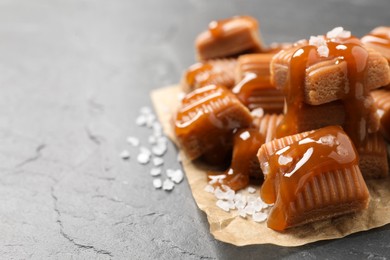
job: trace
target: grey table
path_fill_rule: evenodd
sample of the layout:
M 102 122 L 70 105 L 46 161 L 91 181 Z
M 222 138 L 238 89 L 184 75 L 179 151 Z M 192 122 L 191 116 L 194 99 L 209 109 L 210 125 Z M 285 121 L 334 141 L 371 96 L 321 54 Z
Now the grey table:
M 135 126 L 134 120 L 142 106 L 151 106 L 149 92 L 153 89 L 178 82 L 183 70 L 194 61 L 193 41 L 195 37 L 211 20 L 239 14 L 248 14 L 259 18 L 263 35 L 267 43 L 274 41 L 292 41 L 326 32 L 336 26 L 344 26 L 359 37 L 378 25 L 390 24 L 390 2 L 385 0 L 313 1 L 276 1 L 142 0 L 79 1 L 73 0 L 0 0 L 0 259 L 246 259 L 269 259 L 273 258 L 306 259 L 385 259 L 390 256 L 390 226 L 352 235 L 343 239 L 319 242 L 296 248 L 286 248 L 270 245 L 237 247 L 217 241 L 209 234 L 209 227 L 204 214 L 197 209 L 186 180 L 169 193 L 154 190 L 149 172 L 151 165 L 143 166 L 136 162 L 137 149 L 129 147 L 124 140 L 129 135 L 138 136 L 145 144 L 150 131 Z M 165 168 L 179 168 L 175 149 L 171 144 L 165 158 Z M 126 147 L 133 158 L 124 162 L 118 155 Z

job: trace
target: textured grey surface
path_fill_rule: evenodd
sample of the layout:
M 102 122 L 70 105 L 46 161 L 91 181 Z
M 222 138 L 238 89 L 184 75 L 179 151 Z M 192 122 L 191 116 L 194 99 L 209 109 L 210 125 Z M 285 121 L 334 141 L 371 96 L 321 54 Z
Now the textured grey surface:
M 216 241 L 209 233 L 206 218 L 196 207 L 187 183 L 183 182 L 170 193 L 154 190 L 149 172 L 150 166 L 140 166 L 134 159 L 138 151 L 127 146 L 124 141 L 127 135 L 139 136 L 144 144 L 150 132 L 135 126 L 134 121 L 141 106 L 150 106 L 149 91 L 158 87 L 178 82 L 182 71 L 194 61 L 193 41 L 196 34 L 203 30 L 210 20 L 238 14 L 249 14 L 259 18 L 264 38 L 268 43 L 274 41 L 290 41 L 325 32 L 340 24 L 360 36 L 377 26 L 390 23 L 390 2 L 386 0 L 313 1 L 282 1 L 136 0 L 85 1 L 67 0 L 0 0 L 0 259 L 246 259 L 269 259 L 273 258 L 296 259 L 385 259 L 390 257 L 390 225 L 342 239 L 320 242 L 301 247 L 285 248 L 270 245 L 238 247 Z M 164 168 L 178 168 L 175 149 L 170 145 Z M 123 161 L 117 156 L 123 148 L 128 148 L 133 156 L 129 161 Z

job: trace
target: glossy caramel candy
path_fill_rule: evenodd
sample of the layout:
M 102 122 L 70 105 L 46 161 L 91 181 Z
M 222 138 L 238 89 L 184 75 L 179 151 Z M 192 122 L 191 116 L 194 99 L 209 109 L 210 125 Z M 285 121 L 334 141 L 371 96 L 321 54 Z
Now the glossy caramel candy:
M 240 128 L 246 128 L 250 126 L 252 122 L 252 117 L 248 109 L 240 103 L 240 101 L 228 90 L 223 86 L 209 85 L 195 90 L 185 96 L 180 107 L 177 112 L 174 119 L 174 131 L 181 146 L 187 155 L 189 159 L 193 160 L 202 156 L 208 161 L 212 163 L 222 163 L 228 156 L 232 147 L 233 132 Z
M 376 105 L 378 110 L 377 111 L 380 117 L 381 126 L 381 130 L 382 134 L 386 137 L 387 140 L 390 140 L 390 90 L 386 88 L 386 89 L 382 88 L 371 92 L 371 94 L 373 97 L 375 104 Z
M 380 53 L 390 62 L 390 27 L 381 26 L 374 29 L 368 34 L 361 38 L 361 40 L 365 45 L 370 47 L 374 49 Z
M 258 23 L 254 18 L 247 16 L 237 16 L 228 19 L 210 22 L 208 29 L 200 34 L 197 38 L 195 44 L 196 46 L 197 56 L 199 60 L 205 60 L 231 57 L 235 57 L 244 53 L 251 53 L 262 52 L 264 48 L 261 39 L 260 34 L 258 31 Z
M 258 108 L 262 108 L 265 113 L 282 113 L 284 104 L 284 94 L 280 89 L 276 89 L 271 83 L 270 78 L 270 63 L 274 54 L 250 54 L 239 56 L 236 71 L 236 85 L 232 90 L 234 94 L 236 94 L 241 101 L 245 105 L 251 110 Z
M 337 126 L 330 126 L 321 129 L 285 137 L 265 144 L 259 149 L 258 156 L 265 178 L 261 191 L 261 197 L 264 202 L 274 204 L 267 221 L 268 227 L 278 231 L 282 231 L 288 228 L 361 210 L 367 208 L 369 200 L 369 194 L 368 190 L 358 166 L 358 156 L 354 146 L 349 137 Z
M 186 93 L 198 88 L 212 84 L 224 86 L 229 89 L 233 87 L 235 83 L 235 68 L 237 63 L 236 59 L 216 59 L 197 63 L 191 66 L 184 74 L 181 85 L 183 89 Z

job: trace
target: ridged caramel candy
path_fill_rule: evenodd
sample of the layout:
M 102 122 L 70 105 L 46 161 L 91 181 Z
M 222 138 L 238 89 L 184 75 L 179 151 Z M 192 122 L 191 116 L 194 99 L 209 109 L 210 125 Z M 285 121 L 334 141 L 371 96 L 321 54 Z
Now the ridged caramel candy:
M 361 38 L 361 40 L 365 45 L 370 47 L 374 49 L 380 53 L 390 62 L 390 27 L 381 26 L 374 29 L 368 34 Z
M 265 113 L 282 113 L 284 104 L 284 95 L 280 89 L 276 89 L 271 83 L 270 78 L 270 63 L 274 54 L 250 54 L 239 56 L 236 71 L 236 85 L 232 90 L 244 104 L 251 110 L 258 108 L 262 108 Z
M 195 90 L 185 96 L 180 107 L 177 112 L 174 119 L 174 127 L 175 133 L 179 142 L 189 159 L 193 160 L 202 156 L 208 161 L 216 163 L 221 163 L 230 153 L 232 146 L 233 133 L 236 129 L 249 127 L 252 122 L 252 117 L 248 109 L 240 103 L 240 101 L 228 90 L 222 86 L 210 85 Z
M 236 59 L 216 59 L 197 63 L 189 67 L 185 73 L 182 79 L 182 87 L 185 92 L 189 92 L 197 88 L 213 84 L 218 85 L 222 85 L 230 89 L 234 86 L 235 82 L 235 69 L 237 61 Z
M 371 92 L 371 94 L 374 100 L 374 102 L 378 109 L 378 114 L 380 115 L 381 129 L 382 134 L 388 139 L 386 140 L 390 140 L 390 89 L 385 88 L 387 89 L 379 89 Z
M 319 220 L 357 211 L 367 208 L 369 200 L 369 194 L 368 190 L 358 166 L 358 156 L 355 148 L 349 137 L 337 126 L 331 126 L 321 129 L 285 137 L 265 144 L 259 149 L 258 156 L 265 178 L 261 191 L 262 200 L 267 203 L 274 203 L 267 222 L 268 227 L 278 231 L 282 231 L 288 228 Z
M 197 56 L 199 60 L 205 60 L 232 57 L 245 53 L 251 53 L 262 52 L 264 48 L 261 39 L 257 22 L 253 17 L 247 16 L 236 16 L 228 19 L 210 22 L 208 29 L 200 34 L 197 38 L 195 44 L 196 46 Z

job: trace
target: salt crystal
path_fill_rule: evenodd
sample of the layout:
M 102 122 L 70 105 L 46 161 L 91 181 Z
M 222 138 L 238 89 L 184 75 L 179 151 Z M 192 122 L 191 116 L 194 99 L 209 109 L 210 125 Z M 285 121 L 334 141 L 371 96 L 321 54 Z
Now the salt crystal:
M 149 136 L 148 141 L 150 144 L 156 144 L 157 140 L 158 139 L 154 136 Z
M 219 188 L 221 187 L 217 187 L 214 191 L 215 197 L 218 199 L 225 199 L 225 192 L 224 192 Z
M 162 185 L 163 190 L 169 191 L 173 189 L 174 188 L 174 184 L 170 179 L 166 179 L 163 183 L 163 187 Z
M 149 129 L 150 128 L 152 127 L 154 122 L 155 122 L 156 116 L 153 114 L 150 114 L 146 115 L 146 125 Z
M 246 204 L 247 203 L 242 200 L 237 200 L 239 201 L 235 201 L 235 207 L 238 209 L 244 209 L 246 205 Z
M 317 49 L 317 51 L 320 57 L 328 57 L 329 55 L 329 48 L 326 46 L 319 46 Z
M 148 114 L 152 113 L 152 111 L 150 107 L 141 107 L 140 112 L 142 114 Z
M 161 168 L 153 168 L 150 170 L 150 174 L 153 176 L 156 176 L 161 175 L 162 171 Z
M 179 169 L 175 171 L 170 175 L 172 176 L 169 176 L 173 182 L 177 184 L 181 182 L 184 178 L 184 174 L 183 174 L 182 170 Z
M 221 174 L 223 175 L 210 175 L 209 177 L 210 179 L 209 184 L 215 184 L 221 180 L 222 180 L 227 177 L 225 176 L 227 175 Z
M 129 159 L 130 158 L 130 154 L 129 151 L 125 150 L 124 150 L 120 153 L 120 157 L 125 160 Z
M 162 183 L 161 179 L 157 178 L 153 180 L 153 185 L 156 189 L 160 189 L 162 187 Z
M 228 175 L 232 175 L 234 172 L 234 171 L 231 167 L 228 171 Z
M 247 214 L 246 214 L 245 210 L 240 209 L 238 212 L 239 216 L 243 218 L 246 218 Z
M 281 165 L 286 165 L 293 161 L 293 158 L 289 156 L 280 155 L 278 159 L 278 164 Z
M 247 131 L 244 132 L 240 134 L 240 138 L 245 141 L 246 140 L 249 138 L 250 138 L 250 133 Z
M 152 150 L 153 154 L 158 155 L 156 156 L 161 156 L 165 154 L 167 150 L 167 146 L 165 144 L 159 143 L 158 144 L 152 147 Z
M 126 141 L 131 145 L 135 147 L 139 145 L 140 143 L 139 139 L 135 137 L 130 136 L 128 137 L 127 137 Z
M 210 193 L 214 193 L 214 187 L 211 185 L 207 185 L 204 189 L 205 191 Z
M 218 200 L 216 203 L 217 206 L 227 212 L 231 211 L 230 210 L 230 205 L 228 204 L 229 203 L 223 200 Z
M 255 212 L 255 210 L 253 206 L 248 204 L 243 210 L 244 210 L 247 215 L 253 215 Z
M 337 38 L 339 34 L 343 32 L 344 28 L 343 30 L 343 27 L 335 27 L 335 28 L 328 32 L 327 31 L 326 37 L 330 39 L 335 38 Z
M 229 200 L 228 199 L 227 204 L 229 207 L 229 209 L 236 209 L 234 201 Z
M 254 117 L 259 117 L 259 118 L 263 116 L 264 114 L 264 110 L 261 108 L 257 108 L 251 111 L 251 115 Z
M 259 213 L 254 213 L 252 216 L 253 221 L 258 222 L 262 222 L 266 220 L 268 216 L 267 214 L 262 212 L 257 212 Z
M 164 160 L 163 159 L 159 157 L 155 157 L 154 159 L 153 157 L 153 163 L 155 166 L 159 166 L 163 164 L 164 162 Z
M 142 115 L 141 115 L 137 117 L 136 120 L 136 125 L 140 126 L 144 126 L 146 124 L 147 120 L 146 116 Z
M 256 189 L 252 187 L 248 187 L 247 190 L 248 192 L 252 194 L 256 192 Z
M 143 152 L 142 151 L 139 155 L 138 153 L 137 160 L 140 164 L 145 164 L 149 163 L 151 155 L 147 153 Z

